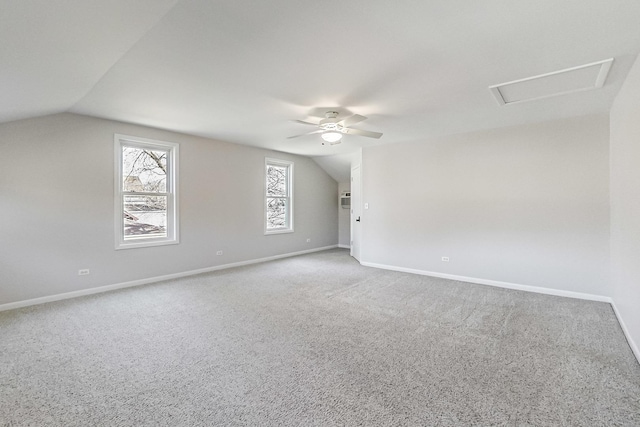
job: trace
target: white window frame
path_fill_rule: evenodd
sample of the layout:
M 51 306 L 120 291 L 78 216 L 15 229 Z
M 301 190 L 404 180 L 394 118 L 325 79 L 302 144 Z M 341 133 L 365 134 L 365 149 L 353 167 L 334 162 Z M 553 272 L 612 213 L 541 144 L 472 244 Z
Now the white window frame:
M 179 144 L 172 142 L 161 141 L 119 134 L 114 134 L 115 162 L 115 250 L 177 244 L 179 243 L 178 198 L 178 170 Z M 125 240 L 124 231 L 124 197 L 125 193 L 123 187 L 123 161 L 122 150 L 124 146 L 167 151 L 167 164 L 166 193 L 161 193 L 167 197 L 167 237 L 141 237 L 134 240 Z
M 264 221 L 264 234 L 267 235 L 287 233 L 292 233 L 294 230 L 293 211 L 294 213 L 293 185 L 294 163 L 290 161 L 273 158 L 265 157 L 265 164 L 263 178 L 264 188 L 263 192 L 264 196 Z M 285 167 L 288 169 L 287 174 L 287 196 L 282 197 L 287 199 L 287 203 L 286 222 L 287 226 L 278 228 L 267 228 L 267 204 L 268 198 L 272 198 L 275 196 L 268 196 L 267 191 L 267 169 L 269 165 L 281 167 Z

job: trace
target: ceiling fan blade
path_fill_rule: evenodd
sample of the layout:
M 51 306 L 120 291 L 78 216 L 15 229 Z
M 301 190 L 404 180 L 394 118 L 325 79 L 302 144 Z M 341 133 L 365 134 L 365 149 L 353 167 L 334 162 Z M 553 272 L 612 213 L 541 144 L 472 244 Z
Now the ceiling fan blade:
M 351 116 L 346 118 L 339 122 L 337 123 L 340 125 L 344 127 L 348 127 L 357 123 L 358 123 L 367 119 L 368 118 L 357 114 L 355 114 Z
M 294 122 L 302 124 L 309 125 L 318 126 L 319 122 L 320 119 L 319 118 L 317 122 L 315 122 L 307 120 L 291 120 Z
M 288 137 L 287 138 L 287 139 L 291 139 L 299 137 L 314 134 L 321 133 L 324 131 L 320 130 L 315 130 L 317 131 L 313 131 L 302 134 L 292 136 Z
M 379 138 L 383 135 L 382 133 L 363 130 L 348 128 L 344 128 L 343 127 L 342 132 L 346 134 L 357 135 L 373 138 Z

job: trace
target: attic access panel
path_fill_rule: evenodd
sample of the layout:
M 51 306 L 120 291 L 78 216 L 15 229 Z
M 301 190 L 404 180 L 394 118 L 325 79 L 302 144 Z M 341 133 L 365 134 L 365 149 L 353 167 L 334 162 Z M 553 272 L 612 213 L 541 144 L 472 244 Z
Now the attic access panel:
M 540 99 L 577 92 L 601 88 L 604 84 L 612 64 L 613 58 L 531 77 L 491 86 L 489 88 L 500 105 L 504 105 Z

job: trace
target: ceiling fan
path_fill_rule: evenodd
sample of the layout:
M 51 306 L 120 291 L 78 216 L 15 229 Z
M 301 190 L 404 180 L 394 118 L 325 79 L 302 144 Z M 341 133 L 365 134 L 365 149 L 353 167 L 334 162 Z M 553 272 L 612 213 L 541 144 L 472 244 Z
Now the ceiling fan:
M 326 111 L 325 118 L 315 122 L 311 121 L 295 120 L 294 121 L 302 124 L 316 126 L 317 130 L 294 136 L 288 137 L 289 139 L 312 134 L 321 134 L 322 139 L 324 140 L 323 145 L 327 142 L 331 145 L 340 144 L 343 134 L 357 135 L 374 138 L 379 138 L 383 135 L 382 133 L 363 130 L 350 128 L 349 126 L 356 124 L 367 119 L 367 117 L 355 114 L 342 120 L 338 119 L 339 112 L 333 111 Z

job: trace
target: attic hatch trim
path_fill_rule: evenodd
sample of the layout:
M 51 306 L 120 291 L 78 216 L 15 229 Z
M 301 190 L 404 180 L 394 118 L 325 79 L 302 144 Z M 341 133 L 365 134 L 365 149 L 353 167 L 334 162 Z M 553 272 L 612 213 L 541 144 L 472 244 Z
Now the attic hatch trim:
M 539 75 L 490 86 L 489 89 L 497 100 L 498 104 L 502 106 L 530 101 L 578 92 L 596 89 L 603 87 L 613 62 L 614 58 L 610 58 L 604 60 Z M 550 77 L 561 75 L 582 70 L 596 66 L 600 66 L 596 76 L 592 84 L 588 84 L 582 87 L 565 90 L 556 91 L 538 96 L 533 96 L 521 99 L 510 100 L 501 89 L 518 84 L 540 79 L 547 79 L 547 81 L 552 81 Z

